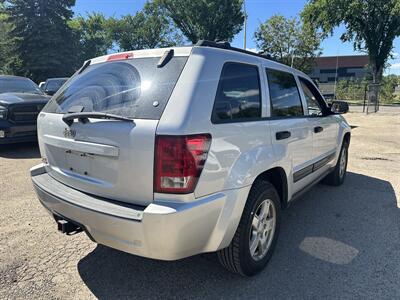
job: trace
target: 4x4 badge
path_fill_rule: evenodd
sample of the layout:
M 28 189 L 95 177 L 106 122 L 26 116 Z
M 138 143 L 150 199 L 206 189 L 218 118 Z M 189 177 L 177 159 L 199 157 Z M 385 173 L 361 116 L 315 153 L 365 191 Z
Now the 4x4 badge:
M 71 129 L 65 128 L 63 133 L 64 135 L 64 137 L 69 138 L 74 138 L 76 135 L 76 131 Z

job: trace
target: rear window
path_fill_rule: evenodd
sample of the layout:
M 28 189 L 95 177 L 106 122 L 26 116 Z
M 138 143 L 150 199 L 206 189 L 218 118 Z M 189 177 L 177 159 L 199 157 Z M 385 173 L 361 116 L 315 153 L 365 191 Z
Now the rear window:
M 219 83 L 214 105 L 212 120 L 215 123 L 222 123 L 242 121 L 252 121 L 261 118 L 261 97 L 259 75 L 257 66 L 230 62 L 224 65 Z
M 62 114 L 67 113 L 70 108 L 74 106 L 84 106 L 84 112 L 101 112 L 108 113 L 130 118 L 145 119 L 159 119 L 164 109 L 178 79 L 187 60 L 187 57 L 173 57 L 167 64 L 160 68 L 157 67 L 160 57 L 152 58 L 140 58 L 122 61 L 108 62 L 90 66 L 80 74 L 75 75 L 52 99 L 44 109 L 45 112 Z

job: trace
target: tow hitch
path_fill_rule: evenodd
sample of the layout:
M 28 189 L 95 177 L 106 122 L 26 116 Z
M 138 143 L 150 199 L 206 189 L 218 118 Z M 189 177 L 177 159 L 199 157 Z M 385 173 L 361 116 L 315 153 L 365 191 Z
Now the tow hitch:
M 73 235 L 83 231 L 82 227 L 78 225 L 73 223 L 73 222 L 62 219 L 56 219 L 58 231 L 59 231 L 68 235 Z

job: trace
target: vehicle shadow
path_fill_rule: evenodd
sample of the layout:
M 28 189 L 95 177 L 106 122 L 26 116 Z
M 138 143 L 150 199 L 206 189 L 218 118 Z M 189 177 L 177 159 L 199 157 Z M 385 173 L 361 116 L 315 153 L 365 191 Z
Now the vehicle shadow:
M 202 255 L 174 262 L 163 262 L 137 257 L 99 245 L 78 263 L 78 271 L 83 281 L 98 299 L 116 298 L 250 298 L 357 298 L 398 298 L 400 294 L 399 284 L 400 280 L 400 214 L 394 190 L 389 182 L 375 178 L 353 173 L 348 173 L 345 184 L 337 188 L 321 185 L 315 187 L 285 211 L 279 240 L 276 250 L 267 268 L 260 274 L 251 278 L 244 278 L 227 272 L 218 265 L 214 255 Z
M 23 159 L 40 158 L 40 154 L 38 144 L 37 142 L 32 142 L 30 143 L 20 143 L 4 145 L 0 145 L 0 157 L 11 159 Z

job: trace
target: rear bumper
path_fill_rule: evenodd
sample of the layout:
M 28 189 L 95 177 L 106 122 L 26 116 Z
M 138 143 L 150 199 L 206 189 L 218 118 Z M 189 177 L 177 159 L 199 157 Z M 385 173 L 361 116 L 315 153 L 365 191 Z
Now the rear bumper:
M 43 206 L 53 215 L 58 215 L 82 225 L 87 233 L 95 242 L 126 252 L 145 257 L 164 260 L 175 260 L 205 252 L 211 252 L 228 246 L 237 228 L 250 187 L 213 194 L 189 203 L 168 202 L 158 203 L 154 202 L 146 207 L 137 207 L 102 199 L 88 195 L 68 187 L 57 181 L 47 174 L 43 166 L 38 166 L 31 170 L 32 180 L 39 199 Z
M 9 144 L 13 143 L 26 142 L 37 141 L 37 128 L 36 124 L 32 125 L 19 125 L 11 123 L 7 121 L 0 121 L 0 131 L 3 131 L 0 135 L 0 144 Z M 2 137 L 3 135 L 4 133 L 4 137 Z

